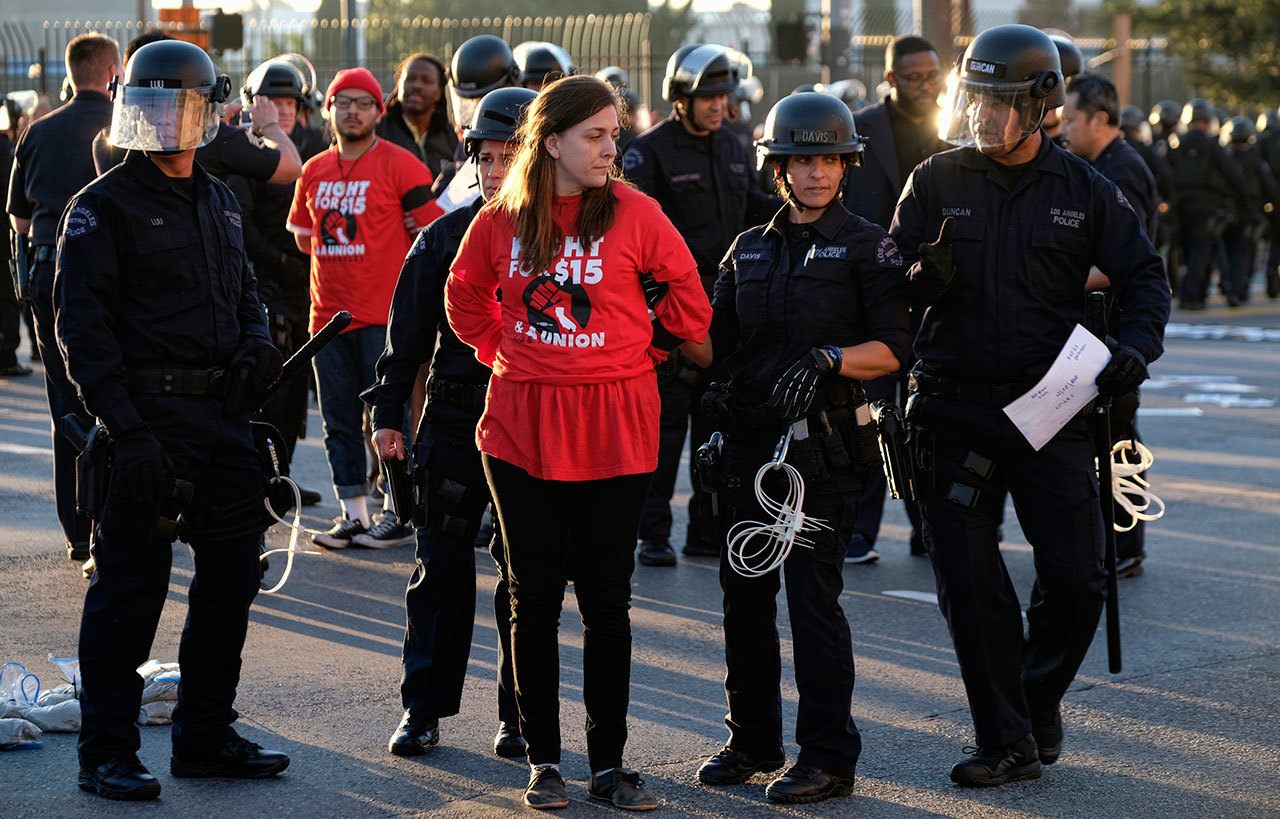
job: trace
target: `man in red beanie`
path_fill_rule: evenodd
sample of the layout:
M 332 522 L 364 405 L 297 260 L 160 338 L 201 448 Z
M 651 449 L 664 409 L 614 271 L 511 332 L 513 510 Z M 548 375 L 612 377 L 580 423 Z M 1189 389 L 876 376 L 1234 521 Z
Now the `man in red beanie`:
M 323 106 L 337 144 L 305 163 L 286 225 L 302 251 L 311 255 L 311 300 L 310 331 L 314 333 L 340 310 L 350 311 L 354 319 L 345 333 L 321 351 L 314 361 L 326 452 L 342 513 L 329 531 L 314 538 L 316 543 L 329 548 L 344 548 L 352 543 L 379 548 L 412 542 L 414 532 L 389 509 L 372 523 L 366 502 L 370 490 L 360 393 L 375 382 L 374 366 L 383 349 L 392 296 L 400 268 L 415 234 L 442 213 L 431 200 L 432 173 L 410 152 L 375 136 L 375 124 L 384 111 L 382 91 L 375 77 L 363 67 L 338 71 L 327 91 Z

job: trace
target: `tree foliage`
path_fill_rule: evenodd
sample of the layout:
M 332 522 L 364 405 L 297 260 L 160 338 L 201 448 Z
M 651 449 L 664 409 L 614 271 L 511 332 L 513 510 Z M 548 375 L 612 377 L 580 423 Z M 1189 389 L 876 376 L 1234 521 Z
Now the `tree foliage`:
M 1113 10 L 1133 13 L 1139 32 L 1167 37 L 1169 50 L 1182 60 L 1187 83 L 1199 95 L 1238 110 L 1275 107 L 1280 98 L 1280 0 L 1161 0 L 1153 6 L 1138 6 L 1128 0 L 1112 3 Z

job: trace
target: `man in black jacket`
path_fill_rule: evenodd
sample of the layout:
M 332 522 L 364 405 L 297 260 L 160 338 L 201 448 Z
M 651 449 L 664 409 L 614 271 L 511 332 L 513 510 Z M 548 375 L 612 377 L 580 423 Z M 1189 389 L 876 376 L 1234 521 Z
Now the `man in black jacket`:
M 944 80 L 938 53 L 928 41 L 912 35 L 892 40 L 885 52 L 885 79 L 890 85 L 890 94 L 883 103 L 856 111 L 854 117 L 858 133 L 868 139 L 860 167 L 851 167 L 844 186 L 843 200 L 847 209 L 888 230 L 898 198 L 911 171 L 927 157 L 951 147 L 937 138 L 937 97 Z M 874 548 L 883 514 L 887 484 L 882 473 L 873 471 L 864 482 L 857 520 L 845 560 L 849 563 L 872 563 L 880 556 Z M 906 400 L 906 365 L 901 373 L 873 380 L 865 385 L 869 400 Z M 907 500 L 904 505 L 911 523 L 910 549 L 913 555 L 925 555 L 917 502 Z M 913 330 L 918 328 L 919 314 L 913 314 Z
M 376 127 L 379 136 L 414 153 L 431 171 L 433 178 L 440 177 L 442 166 L 454 162 L 459 140 L 449 119 L 444 96 L 446 75 L 442 63 L 432 55 L 420 52 L 407 56 L 396 68 L 393 90 L 387 102 L 385 114 Z

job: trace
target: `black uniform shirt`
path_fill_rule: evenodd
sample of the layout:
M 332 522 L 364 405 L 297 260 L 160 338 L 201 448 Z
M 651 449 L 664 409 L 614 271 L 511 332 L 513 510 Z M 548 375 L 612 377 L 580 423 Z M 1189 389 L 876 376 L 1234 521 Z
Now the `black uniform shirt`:
M 713 297 L 712 345 L 717 367 L 723 362 L 738 393 L 764 401 L 783 372 L 812 348 L 828 345 L 846 347 L 873 340 L 883 342 L 900 362 L 906 362 L 909 349 L 908 298 L 902 258 L 892 238 L 881 227 L 850 213 L 836 202 L 816 221 L 803 225 L 788 225 L 788 208 L 781 209 L 767 225 L 755 227 L 738 236 L 722 262 Z M 798 240 L 798 253 L 788 247 L 789 234 Z
M 396 286 L 388 322 L 386 347 L 376 366 L 377 383 L 363 393 L 362 398 L 373 407 L 373 428 L 402 429 L 405 402 L 410 398 L 420 365 L 429 362 L 432 377 L 451 382 L 472 385 L 487 385 L 492 371 L 476 359 L 474 350 L 460 341 L 446 320 L 444 308 L 444 291 L 451 265 L 469 225 L 484 203 L 478 196 L 474 203 L 439 218 L 419 234 L 407 255 Z M 436 422 L 457 422 L 474 428 L 481 414 L 446 402 L 428 401 L 425 417 Z
M 779 200 L 760 193 L 752 183 L 752 169 L 746 149 L 728 127 L 723 127 L 705 136 L 693 136 L 677 119 L 669 118 L 634 138 L 624 155 L 625 176 L 642 191 L 657 200 L 665 213 L 684 238 L 696 262 L 705 288 L 710 294 L 721 258 L 736 236 L 747 227 L 765 221 L 777 207 Z
M 1134 209 L 1149 238 L 1154 240 L 1158 217 L 1159 195 L 1155 179 L 1149 167 L 1137 150 L 1122 137 L 1118 136 L 1091 162 L 1094 168 L 1118 187 Z
M 9 214 L 32 221 L 31 242 L 37 245 L 53 245 L 58 239 L 58 222 L 69 199 L 98 175 L 95 171 L 91 147 L 95 135 L 111 122 L 112 104 L 105 94 L 93 91 L 79 91 L 70 103 L 33 123 L 18 141 L 11 177 L 7 206 Z
M 227 187 L 195 164 L 193 178 L 186 183 L 166 177 L 143 152 L 129 152 L 124 162 L 90 184 L 72 199 L 60 225 L 54 291 L 58 343 L 86 407 L 115 433 L 141 422 L 126 389 L 126 370 L 158 367 L 209 368 L 227 365 L 240 342 L 250 334 L 270 338 L 251 269 L 245 258 L 239 205 Z
M 1164 327 L 1170 312 L 1170 293 L 1161 261 L 1132 207 L 1117 187 L 1082 160 L 1064 151 L 1044 135 L 1040 151 L 1010 191 L 993 161 L 974 149 L 962 148 L 935 155 L 914 170 L 899 202 L 891 232 L 909 263 L 917 263 L 919 245 L 936 240 L 944 217 L 953 217 L 954 283 L 924 315 L 914 352 L 952 377 L 976 383 L 1011 383 L 1044 375 L 1076 324 L 1084 324 L 1086 312 L 1085 284 L 1091 266 L 1096 265 L 1111 281 L 1125 318 L 1118 334 L 1119 341 L 1137 349 L 1149 363 L 1161 355 Z

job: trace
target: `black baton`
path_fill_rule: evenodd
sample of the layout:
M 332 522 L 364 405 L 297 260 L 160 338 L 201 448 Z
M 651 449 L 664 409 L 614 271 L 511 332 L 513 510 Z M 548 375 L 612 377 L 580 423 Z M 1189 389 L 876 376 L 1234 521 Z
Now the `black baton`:
M 351 312 L 343 310 L 334 315 L 327 324 L 298 349 L 283 365 L 279 377 L 257 397 L 256 404 L 259 409 L 267 403 L 273 395 L 281 389 L 302 370 L 307 367 L 318 352 L 349 326 L 352 320 Z
M 1106 624 L 1109 672 L 1117 675 L 1122 669 L 1120 622 L 1118 599 L 1116 541 L 1112 467 L 1111 410 L 1112 398 L 1099 395 L 1093 404 L 1095 448 L 1098 462 L 1099 493 L 1105 534 L 1105 566 L 1107 575 Z M 1105 340 L 1107 323 L 1107 300 L 1104 293 L 1096 291 L 1088 295 L 1088 329 L 1099 338 Z

